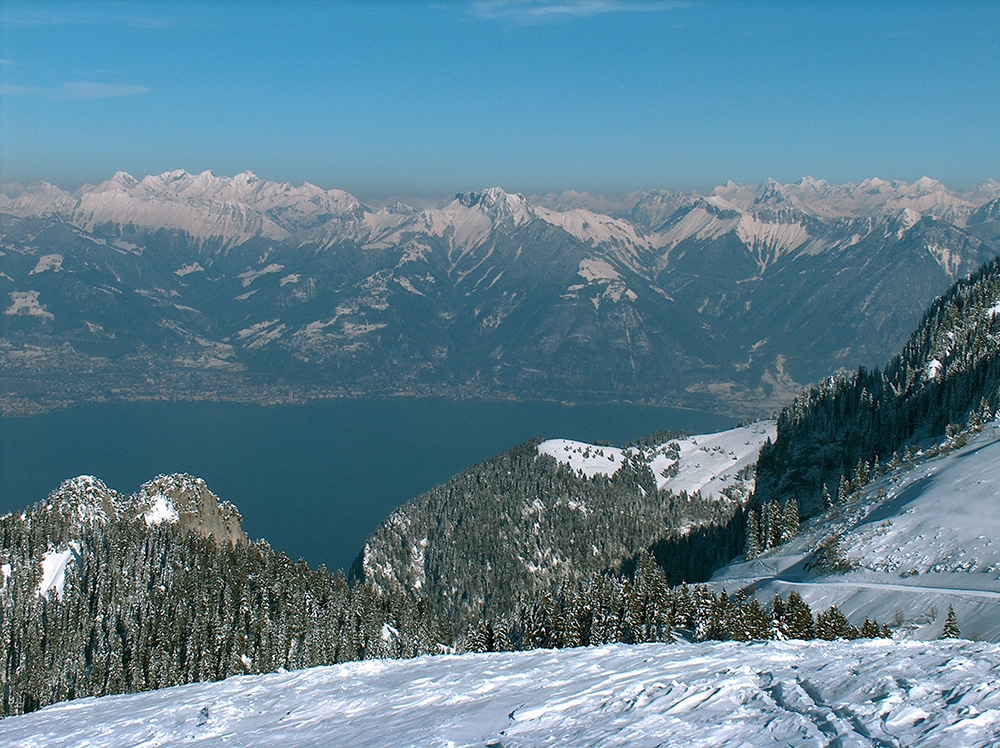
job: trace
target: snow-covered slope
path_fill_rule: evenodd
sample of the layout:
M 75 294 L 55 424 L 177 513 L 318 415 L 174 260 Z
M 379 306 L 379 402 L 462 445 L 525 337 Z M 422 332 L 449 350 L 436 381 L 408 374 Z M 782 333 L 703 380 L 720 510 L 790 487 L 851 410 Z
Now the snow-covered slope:
M 798 539 L 747 562 L 726 568 L 713 581 L 731 590 L 752 586 L 765 603 L 776 592 L 784 595 L 794 588 L 816 610 L 836 605 L 851 619 L 870 617 L 903 624 L 916 639 L 940 636 L 949 604 L 954 607 L 963 635 L 993 640 L 1000 639 L 1000 452 L 1000 423 L 993 421 L 960 448 L 945 442 L 945 456 L 919 456 L 912 466 L 905 465 L 866 487 L 840 509 L 822 515 L 804 525 Z M 830 571 L 831 564 L 817 564 L 817 549 L 825 540 L 841 570 Z
M 370 661 L 261 676 L 240 676 L 212 684 L 198 684 L 135 695 L 65 702 L 0 723 L 0 738 L 5 746 L 230 746 L 534 746 L 543 745 L 664 746 L 987 746 L 1000 744 L 1000 645 L 959 641 L 925 643 L 873 640 L 857 642 L 781 642 L 614 646 L 572 650 L 429 657 L 406 661 Z
M 740 480 L 739 475 L 755 464 L 760 449 L 766 440 L 775 438 L 775 420 L 758 422 L 726 431 L 671 440 L 654 447 L 637 447 L 623 448 L 598 446 L 566 439 L 553 439 L 542 442 L 538 447 L 539 453 L 549 455 L 578 471 L 588 478 L 598 475 L 613 476 L 630 458 L 648 464 L 656 480 L 658 490 L 669 490 L 676 494 L 700 492 L 706 498 L 720 493 Z M 747 489 L 753 491 L 753 479 L 747 480 Z

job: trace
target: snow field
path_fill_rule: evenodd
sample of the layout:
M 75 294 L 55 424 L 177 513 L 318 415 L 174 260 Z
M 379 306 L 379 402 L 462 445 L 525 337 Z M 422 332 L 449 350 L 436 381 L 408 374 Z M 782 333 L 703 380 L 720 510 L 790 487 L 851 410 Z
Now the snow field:
M 80 548 L 79 543 L 71 542 L 68 547 L 62 550 L 51 550 L 43 554 L 41 562 L 42 572 L 42 579 L 36 592 L 40 597 L 48 594 L 50 590 L 54 590 L 57 596 L 61 596 L 64 588 L 65 580 L 65 572 L 69 563 L 79 556 Z M 9 565 L 5 565 L 9 570 Z
M 726 487 L 734 484 L 740 471 L 755 464 L 760 449 L 766 440 L 775 438 L 775 421 L 763 421 L 749 425 L 721 432 L 671 440 L 655 447 L 638 449 L 597 446 L 566 439 L 553 439 L 542 442 L 538 447 L 539 454 L 549 455 L 589 478 L 599 475 L 613 476 L 630 456 L 638 457 L 649 465 L 656 479 L 658 490 L 669 489 L 675 493 L 700 491 L 703 496 L 717 495 Z M 674 457 L 669 447 L 673 442 L 679 446 L 678 456 Z M 746 481 L 749 488 L 753 489 L 753 481 Z M 676 475 L 670 474 L 676 464 Z
M 147 693 L 67 702 L 0 722 L 0 741 L 7 746 L 257 746 L 486 746 L 591 745 L 614 746 L 828 746 L 1000 746 L 1000 645 L 956 640 L 945 642 L 900 642 L 873 640 L 854 642 L 794 642 L 662 644 L 419 658 L 407 661 L 370 661 L 260 676 L 240 676 L 212 684 L 196 684 Z

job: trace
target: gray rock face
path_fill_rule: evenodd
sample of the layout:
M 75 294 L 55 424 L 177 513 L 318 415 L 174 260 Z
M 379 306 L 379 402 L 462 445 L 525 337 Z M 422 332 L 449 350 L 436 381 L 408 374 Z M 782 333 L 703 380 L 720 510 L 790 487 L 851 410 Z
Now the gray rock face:
M 220 499 L 209 490 L 204 480 L 184 474 L 160 475 L 143 485 L 136 496 L 136 500 L 141 507 L 146 507 L 145 512 L 147 517 L 165 502 L 165 512 L 169 515 L 171 506 L 177 514 L 176 523 L 182 532 L 190 531 L 214 539 L 219 543 L 227 542 L 232 545 L 248 543 L 248 539 L 242 528 L 242 518 L 236 506 Z

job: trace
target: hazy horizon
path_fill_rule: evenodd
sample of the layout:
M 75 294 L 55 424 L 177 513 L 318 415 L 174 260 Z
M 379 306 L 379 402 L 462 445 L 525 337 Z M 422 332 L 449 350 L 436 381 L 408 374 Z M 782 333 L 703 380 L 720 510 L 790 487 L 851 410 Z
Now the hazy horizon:
M 342 189 L 370 206 L 383 206 L 401 202 L 418 209 L 444 206 L 461 194 L 468 192 L 479 192 L 492 187 L 499 187 L 510 194 L 518 191 L 505 188 L 503 184 L 484 184 L 461 190 L 416 190 L 409 192 L 390 190 L 357 190 L 347 189 L 338 184 L 317 184 L 310 182 L 323 190 Z M 761 185 L 772 177 L 768 177 L 758 182 L 736 183 L 734 179 L 716 183 L 673 188 L 654 186 L 640 187 L 626 191 L 615 192 L 611 191 L 599 192 L 569 188 L 559 191 L 521 193 L 530 201 L 556 201 L 560 198 L 577 196 L 589 204 L 606 203 L 608 208 L 619 208 L 628 203 L 629 198 L 647 191 L 663 191 L 709 195 L 717 187 L 724 187 L 730 181 L 743 186 Z M 20 184 L 28 188 L 32 183 L 46 182 L 72 194 L 89 187 L 94 187 L 113 178 L 115 172 L 111 172 L 105 178 L 83 183 L 58 183 L 42 178 L 27 182 L 0 178 L 0 184 Z M 959 194 L 973 191 L 983 185 L 998 181 L 991 176 L 973 183 L 965 184 L 948 183 L 928 174 L 917 179 L 926 177 L 938 182 L 948 189 Z M 882 179 L 890 183 L 911 184 L 917 181 L 887 179 L 879 175 L 869 175 L 865 177 L 841 183 L 826 180 L 830 185 L 839 186 L 850 184 L 858 185 L 869 179 Z M 793 184 L 805 179 L 821 179 L 810 175 L 804 175 L 782 184 Z M 273 182 L 290 182 L 293 187 L 299 187 L 308 179 L 298 183 L 288 180 L 268 179 Z M 207 169 L 219 178 L 233 178 L 237 173 L 223 174 Z M 138 180 L 159 174 L 130 174 Z M 199 173 L 187 170 L 193 177 Z
M 293 2 L 209 3 L 13 2 L 0 7 L 0 179 L 21 182 L 44 180 L 68 189 L 99 182 L 121 169 L 140 177 L 180 168 L 229 176 L 249 169 L 264 179 L 336 187 L 368 199 L 398 196 L 434 198 L 500 184 L 506 191 L 540 195 L 571 190 L 616 197 L 637 189 L 704 190 L 721 183 L 792 182 L 805 175 L 839 184 L 873 177 L 910 182 L 927 175 L 959 190 L 1000 175 L 1000 98 L 989 95 L 1000 76 L 1000 5 L 974 2 L 851 3 L 494 0 L 423 3 Z

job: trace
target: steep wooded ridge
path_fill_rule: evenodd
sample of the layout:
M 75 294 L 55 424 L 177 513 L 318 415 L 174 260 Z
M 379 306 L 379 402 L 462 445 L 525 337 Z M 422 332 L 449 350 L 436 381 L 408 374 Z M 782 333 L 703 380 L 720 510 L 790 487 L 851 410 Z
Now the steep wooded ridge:
M 533 441 L 467 470 L 446 483 L 399 507 L 369 537 L 352 570 L 352 576 L 387 591 L 416 589 L 426 596 L 435 613 L 452 622 L 457 633 L 483 616 L 505 615 L 520 604 L 599 572 L 630 570 L 639 553 L 653 549 L 671 584 L 703 580 L 743 549 L 742 511 L 753 489 L 753 464 L 760 446 L 774 434 L 771 421 L 713 434 L 688 437 L 658 435 L 624 448 L 590 445 L 565 440 Z
M 757 502 L 797 498 L 806 517 L 824 509 L 823 490 L 836 497 L 842 479 L 855 482 L 860 465 L 861 473 L 926 438 L 944 435 L 950 425 L 954 431 L 970 421 L 991 420 L 1000 401 L 1000 261 L 992 260 L 966 280 L 959 281 L 932 303 L 899 355 L 894 356 L 883 369 L 860 369 L 850 376 L 832 376 L 808 389 L 779 415 L 776 441 L 761 451 L 756 488 Z
M 247 172 L 231 178 L 177 171 L 137 180 L 126 173 L 70 194 L 44 183 L 0 187 L 0 407 L 6 412 L 27 412 L 82 400 L 161 397 L 212 398 L 264 401 L 322 396 L 390 393 L 645 401 L 756 415 L 786 404 L 805 383 L 839 370 L 876 365 L 900 347 L 932 297 L 1000 252 L 1000 186 L 993 181 L 959 194 L 926 177 L 911 184 L 873 179 L 843 186 L 805 178 L 794 184 L 724 185 L 707 195 L 650 191 L 633 194 L 609 211 L 608 201 L 575 194 L 530 199 L 495 188 L 465 193 L 439 208 L 368 207 L 344 191 L 266 182 Z
M 365 584 L 349 587 L 343 574 L 311 569 L 303 562 L 295 563 L 261 541 L 249 542 L 241 528 L 238 510 L 211 493 L 202 480 L 183 475 L 158 476 L 131 496 L 120 495 L 95 478 L 84 476 L 65 482 L 46 499 L 25 511 L 0 518 L 0 716 L 28 712 L 58 700 L 153 689 L 233 675 L 388 656 L 410 656 L 438 651 L 438 641 L 450 642 L 450 631 L 441 639 L 424 601 L 406 592 L 385 595 Z

